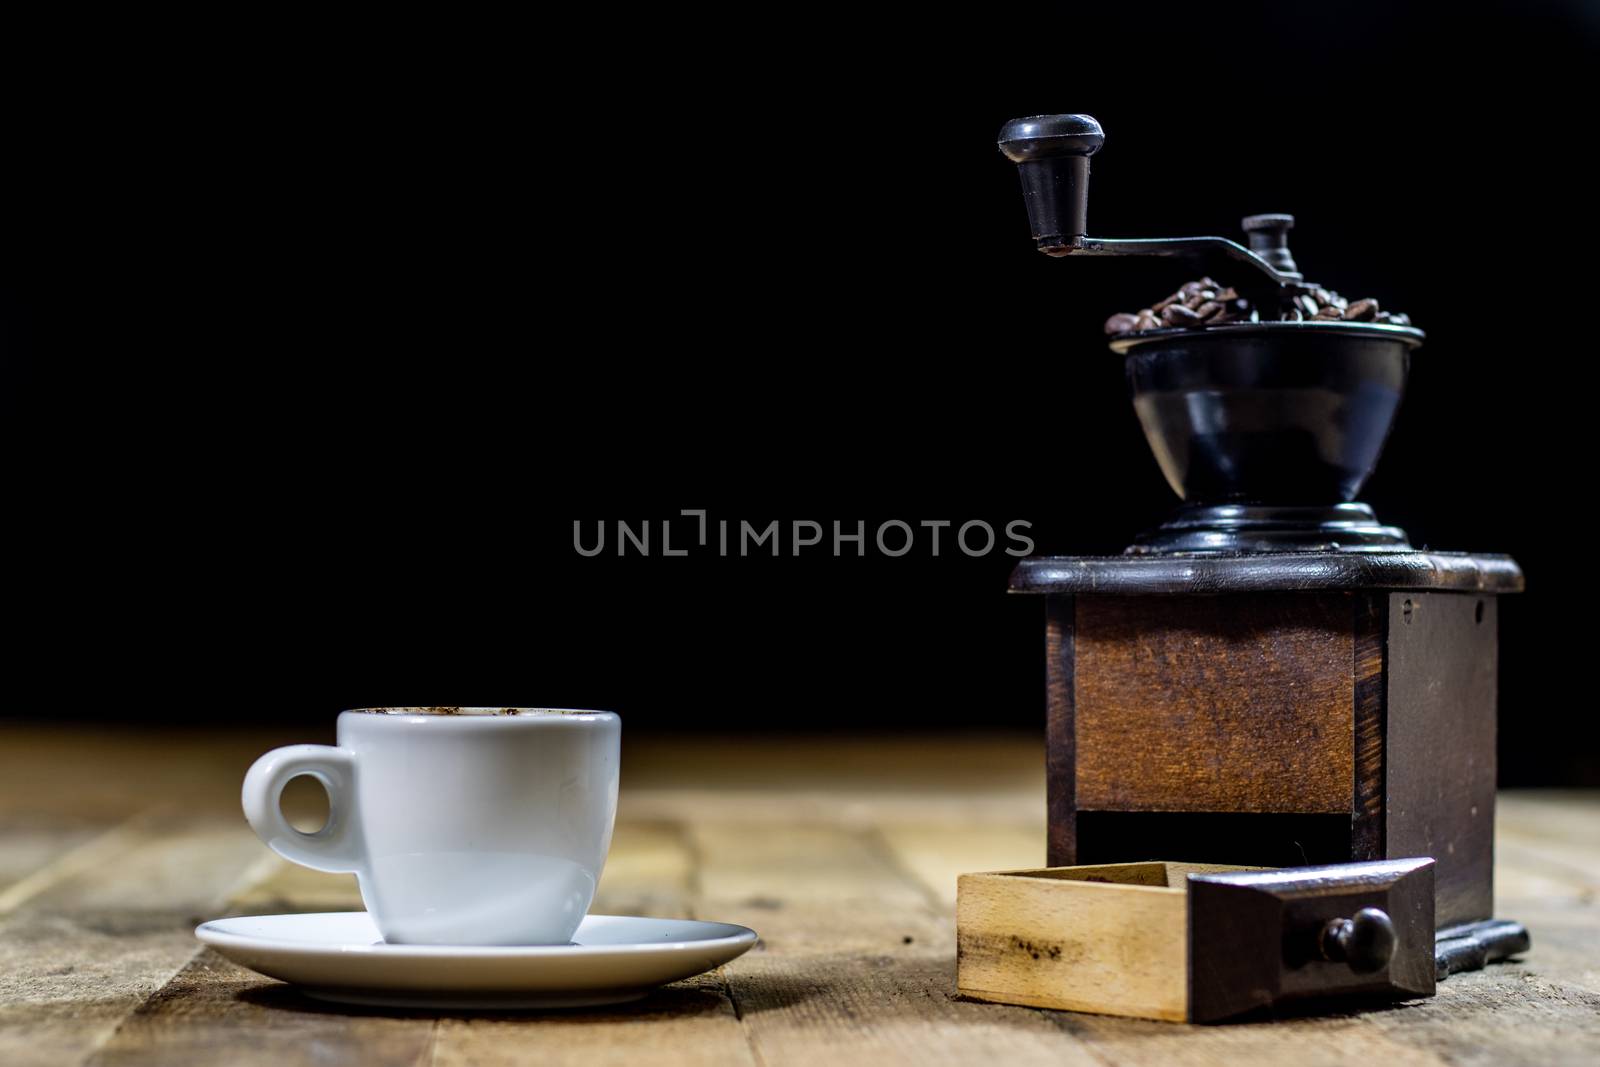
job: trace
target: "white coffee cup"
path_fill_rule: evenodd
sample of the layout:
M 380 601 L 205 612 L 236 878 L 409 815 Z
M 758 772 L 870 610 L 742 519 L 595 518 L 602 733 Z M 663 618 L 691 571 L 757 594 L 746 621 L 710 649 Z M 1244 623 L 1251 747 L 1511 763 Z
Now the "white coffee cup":
M 523 946 L 568 943 L 590 906 L 611 841 L 618 791 L 621 723 L 615 713 L 557 709 L 499 708 L 374 708 L 342 712 L 337 721 L 337 746 L 294 745 L 267 752 L 247 772 L 241 796 L 251 828 L 279 855 L 315 870 L 355 873 L 368 911 L 387 943 Z M 285 820 L 279 802 L 286 783 L 302 774 L 318 779 L 328 792 L 330 812 L 325 826 L 311 833 L 298 831 Z

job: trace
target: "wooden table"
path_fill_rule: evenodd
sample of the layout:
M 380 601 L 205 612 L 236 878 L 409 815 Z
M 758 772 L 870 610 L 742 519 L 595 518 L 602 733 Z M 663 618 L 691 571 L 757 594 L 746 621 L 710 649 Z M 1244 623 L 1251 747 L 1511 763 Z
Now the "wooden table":
M 390 1064 L 608 1063 L 853 1064 L 1283 1064 L 1600 1063 L 1600 794 L 1506 793 L 1500 802 L 1498 867 L 1499 913 L 1526 921 L 1536 945 L 1525 960 L 1449 979 L 1434 999 L 1354 1014 L 1202 1028 L 982 1004 L 955 995 L 952 910 L 957 872 L 1041 864 L 1044 842 L 1041 741 L 1032 738 L 629 742 L 615 846 L 595 905 L 596 911 L 722 919 L 757 928 L 762 944 L 721 971 L 669 987 L 633 1006 L 577 1012 L 496 1016 L 331 1008 L 201 950 L 190 932 L 196 921 L 228 913 L 359 908 L 352 878 L 307 872 L 276 859 L 251 834 L 238 811 L 238 782 L 250 759 L 270 745 L 309 737 L 89 732 L 0 726 L 0 1064 Z

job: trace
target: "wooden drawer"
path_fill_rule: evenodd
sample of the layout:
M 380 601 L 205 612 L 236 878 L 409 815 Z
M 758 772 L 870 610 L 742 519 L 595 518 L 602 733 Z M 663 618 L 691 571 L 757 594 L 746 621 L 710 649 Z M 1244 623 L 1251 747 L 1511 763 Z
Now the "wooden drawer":
M 1433 862 L 1425 858 L 1314 867 L 1269 869 L 1158 862 L 1051 868 L 962 875 L 958 882 L 958 984 L 961 994 L 988 1001 L 1175 1021 L 1210 1022 L 1291 1001 L 1359 996 L 1403 999 L 1435 993 Z

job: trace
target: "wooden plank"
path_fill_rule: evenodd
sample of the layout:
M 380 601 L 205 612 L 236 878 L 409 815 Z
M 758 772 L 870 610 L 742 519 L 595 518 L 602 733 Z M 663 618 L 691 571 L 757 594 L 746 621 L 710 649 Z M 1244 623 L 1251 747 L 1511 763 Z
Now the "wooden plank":
M 1499 793 L 1502 804 L 1496 815 L 1503 820 L 1500 828 L 1513 830 L 1526 836 L 1562 842 L 1600 857 L 1600 793 L 1600 789 L 1519 789 Z
M 218 820 L 165 811 L 139 815 L 57 860 L 57 877 L 44 880 L 0 922 L 0 1063 L 11 1065 L 77 1063 L 99 1046 L 130 1013 L 192 959 L 197 951 L 191 930 L 196 920 L 221 911 L 228 888 L 260 853 L 259 841 L 236 820 Z M 93 863 L 81 862 L 84 849 L 92 850 Z
M 1000 791 L 964 791 L 960 784 L 942 784 L 933 771 L 922 787 L 902 788 L 898 784 L 879 787 L 821 785 L 792 791 L 722 790 L 710 785 L 627 793 L 619 807 L 619 819 L 742 826 L 746 828 L 798 825 L 827 825 L 871 831 L 884 826 L 921 825 L 937 819 L 948 819 L 954 825 L 1039 823 L 1042 841 L 1044 775 L 1042 745 L 1033 746 L 1036 764 Z
M 259 976 L 206 950 L 198 955 L 134 1012 L 89 1062 L 94 1067 L 170 1067 L 182 1064 L 226 1064 L 230 1067 L 292 1067 L 299 1064 L 419 1065 L 429 1063 L 435 1021 L 423 1013 L 374 1011 L 354 1012 L 312 1002 L 285 985 Z
M 1451 1064 L 1473 1063 L 1589 1067 L 1600 1061 L 1600 994 L 1513 964 L 1492 966 L 1483 971 L 1455 975 L 1439 985 L 1437 997 L 1408 1004 L 1403 1011 L 1374 1013 L 1369 1018 L 1372 1026 L 1394 1043 L 1434 1055 Z
M 35 879 L 39 872 L 64 855 L 103 835 L 117 823 L 104 819 L 60 813 L 34 813 L 0 813 L 0 914 L 10 910 L 16 905 L 11 901 L 24 899 L 32 893 L 25 887 L 20 896 L 11 892 L 12 887 L 25 879 Z
M 1506 914 L 1522 922 L 1530 929 L 1533 942 L 1532 949 L 1518 960 L 1486 969 L 1490 977 L 1514 985 L 1543 981 L 1600 995 L 1600 907 L 1590 904 L 1577 906 L 1525 901 Z M 1553 1013 L 1552 1022 L 1558 1024 L 1560 1015 Z M 1453 977 L 1440 988 L 1454 981 Z
M 700 825 L 711 823 L 772 826 L 804 824 L 850 826 L 869 831 L 885 826 L 947 820 L 957 824 L 1042 822 L 1041 802 L 1045 778 L 1042 740 L 1037 734 L 957 737 L 796 737 L 676 739 L 625 745 L 619 820 L 629 822 L 662 821 Z
M 719 1064 L 754 1066 L 760 1063 L 750 1045 L 720 974 L 713 973 L 669 986 L 634 1004 L 581 1012 L 565 1012 L 516 1017 L 445 1018 L 440 1020 L 431 1062 L 432 1067 L 509 1067 L 530 1063 L 584 1067 L 617 1067 Z
M 869 902 L 879 907 L 928 910 L 930 897 L 921 887 L 902 875 L 874 832 L 857 832 L 825 826 L 787 825 L 780 830 L 711 824 L 687 828 L 697 860 L 700 899 L 753 905 L 758 909 L 765 900 L 800 899 L 815 905 Z
M 1083 811 L 1350 813 L 1355 770 L 1352 713 L 1354 702 L 1353 606 L 1348 594 L 1262 596 L 1258 597 L 1134 598 L 1078 597 L 1075 631 L 1076 808 Z
M 1587 810 L 1575 806 L 1576 813 L 1587 816 L 1579 826 L 1564 825 L 1568 808 L 1535 802 L 1515 794 L 1502 794 L 1497 802 L 1495 865 L 1496 911 L 1502 915 L 1516 915 L 1518 909 L 1533 901 L 1541 906 L 1556 905 L 1600 906 L 1600 845 L 1587 843 L 1581 836 L 1600 826 L 1600 803 Z
M 0 724 L 0 810 L 9 814 L 80 815 L 114 822 L 153 804 L 168 804 L 185 810 L 229 814 L 239 812 L 239 783 L 254 758 L 274 746 L 296 742 L 332 742 L 331 720 L 327 731 L 267 732 L 217 732 L 120 727 L 62 728 Z
M 253 877 L 248 877 L 229 897 L 228 912 L 240 915 L 364 910 L 355 875 L 320 872 L 294 864 L 271 853 L 264 853 L 252 869 Z
M 1600 791 L 1529 791 L 1500 793 L 1496 808 L 1496 835 L 1499 842 L 1514 842 L 1523 849 L 1540 857 L 1543 862 L 1561 867 L 1571 879 L 1600 895 Z
M 119 1023 L 195 954 L 194 939 L 179 917 L 169 913 L 100 914 L 77 918 L 66 915 L 14 915 L 0 921 L 0 1062 L 12 1067 L 78 1063 L 113 1032 Z
M 1543 980 L 1600 994 L 1600 792 L 1562 793 L 1520 791 L 1500 794 L 1497 803 L 1495 857 L 1496 914 L 1521 921 L 1530 929 L 1534 947 L 1521 961 L 1489 970 L 1494 978 L 1514 973 L 1514 984 Z
M 141 842 L 117 858 L 59 883 L 37 899 L 32 907 L 58 912 L 179 913 L 198 922 L 211 917 L 223 906 L 242 874 L 264 858 L 264 847 L 241 818 L 206 816 L 196 817 L 179 812 L 156 816 L 140 829 Z
M 637 915 L 670 918 L 692 917 L 692 897 L 694 878 L 693 856 L 681 827 L 671 822 L 652 821 L 648 822 L 619 822 L 615 829 L 612 846 L 598 888 L 592 911 L 597 914 Z
M 695 826 L 689 833 L 698 858 L 702 890 L 696 909 L 705 917 L 745 923 L 762 933 L 759 948 L 725 967 L 732 998 L 758 1057 L 768 1067 L 897 1063 L 964 1064 L 993 1060 L 1016 1064 L 1087 1064 L 1096 1062 L 1082 1047 L 1034 1009 L 967 1001 L 956 992 L 954 928 L 950 915 L 887 854 L 878 835 L 818 826 L 776 829 L 739 826 Z
M 1038 866 L 1044 858 L 1044 837 L 1040 826 L 969 826 L 932 823 L 919 826 L 895 826 L 883 828 L 880 836 L 891 857 L 902 870 L 917 881 L 927 895 L 947 911 L 953 911 L 957 897 L 957 879 L 963 874 Z
M 1037 1011 L 1019 1006 L 984 1004 L 957 994 L 952 923 L 947 917 L 867 906 L 845 909 L 811 905 L 789 898 L 773 898 L 775 902 L 759 910 L 707 905 L 719 917 L 754 923 L 763 936 L 763 947 L 725 967 L 731 992 L 760 1061 L 770 1067 L 811 1067 L 819 1062 L 835 1067 L 900 1063 L 969 1065 L 993 1060 L 1010 1064 L 1069 1065 L 1099 1063 Z
M 992 1061 L 1010 1064 L 1072 1065 L 1100 1063 L 1079 1042 L 1060 1032 L 1045 1014 L 1029 1008 L 984 1003 L 958 995 L 952 947 L 917 947 L 938 943 L 930 939 L 897 950 L 874 952 L 857 949 L 796 959 L 779 955 L 754 957 L 729 967 L 730 984 L 763 1063 L 778 1067 L 826 1064 L 848 1067 L 902 1063 L 967 1065 Z M 825 916 L 816 912 L 809 916 L 785 914 L 768 925 L 791 945 L 802 938 L 794 919 L 810 923 Z
M 827 791 L 874 794 L 927 793 L 940 787 L 976 797 L 1010 794 L 1021 788 L 1036 790 L 1043 777 L 1040 742 L 1036 731 L 1010 734 L 956 735 L 855 732 L 849 736 L 772 734 L 738 737 L 653 738 L 624 742 L 622 799 L 641 792 L 709 789 L 721 794 L 778 796 Z M 870 729 L 870 718 L 852 720 L 864 731 Z
M 12 912 L 61 883 L 94 871 L 116 861 L 148 840 L 150 825 L 161 809 L 138 812 L 112 825 L 98 827 L 95 833 L 74 833 L 62 847 L 51 851 L 47 861 L 29 870 L 23 866 L 41 853 L 25 841 L 20 855 L 8 861 L 22 874 L 0 891 L 0 916 Z M 7 839 L 4 844 L 9 851 L 11 842 Z
M 1496 910 L 1501 917 L 1518 917 L 1531 900 L 1542 905 L 1555 902 L 1574 904 L 1594 904 L 1597 891 L 1579 875 L 1558 861 L 1551 861 L 1537 852 L 1501 838 L 1496 845 L 1495 883 L 1496 887 Z
M 1392 1037 L 1372 1025 L 1374 1013 L 1320 1018 L 1286 1018 L 1265 1022 L 1204 1026 L 1079 1013 L 1049 1013 L 1055 1024 L 1091 1050 L 1100 1063 L 1131 1067 L 1257 1067 L 1347 1067 L 1351 1064 L 1381 1064 L 1385 1067 L 1445 1067 L 1450 1062 L 1424 1047 L 1420 1048 Z M 1503 1067 L 1485 1048 L 1476 1062 Z

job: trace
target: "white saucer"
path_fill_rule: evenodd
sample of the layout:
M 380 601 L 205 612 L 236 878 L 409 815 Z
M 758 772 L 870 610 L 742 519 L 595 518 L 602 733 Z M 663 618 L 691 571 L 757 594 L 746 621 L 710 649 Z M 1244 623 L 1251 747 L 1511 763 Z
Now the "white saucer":
M 264 975 L 295 984 L 309 997 L 353 1004 L 438 1008 L 550 1008 L 618 1003 L 643 997 L 657 986 L 699 974 L 740 956 L 758 940 L 755 932 L 743 926 L 715 922 L 595 915 L 585 917 L 571 945 L 517 947 L 402 945 L 384 944 L 367 912 L 268 915 L 218 919 L 199 925 L 195 936 L 227 958 Z

